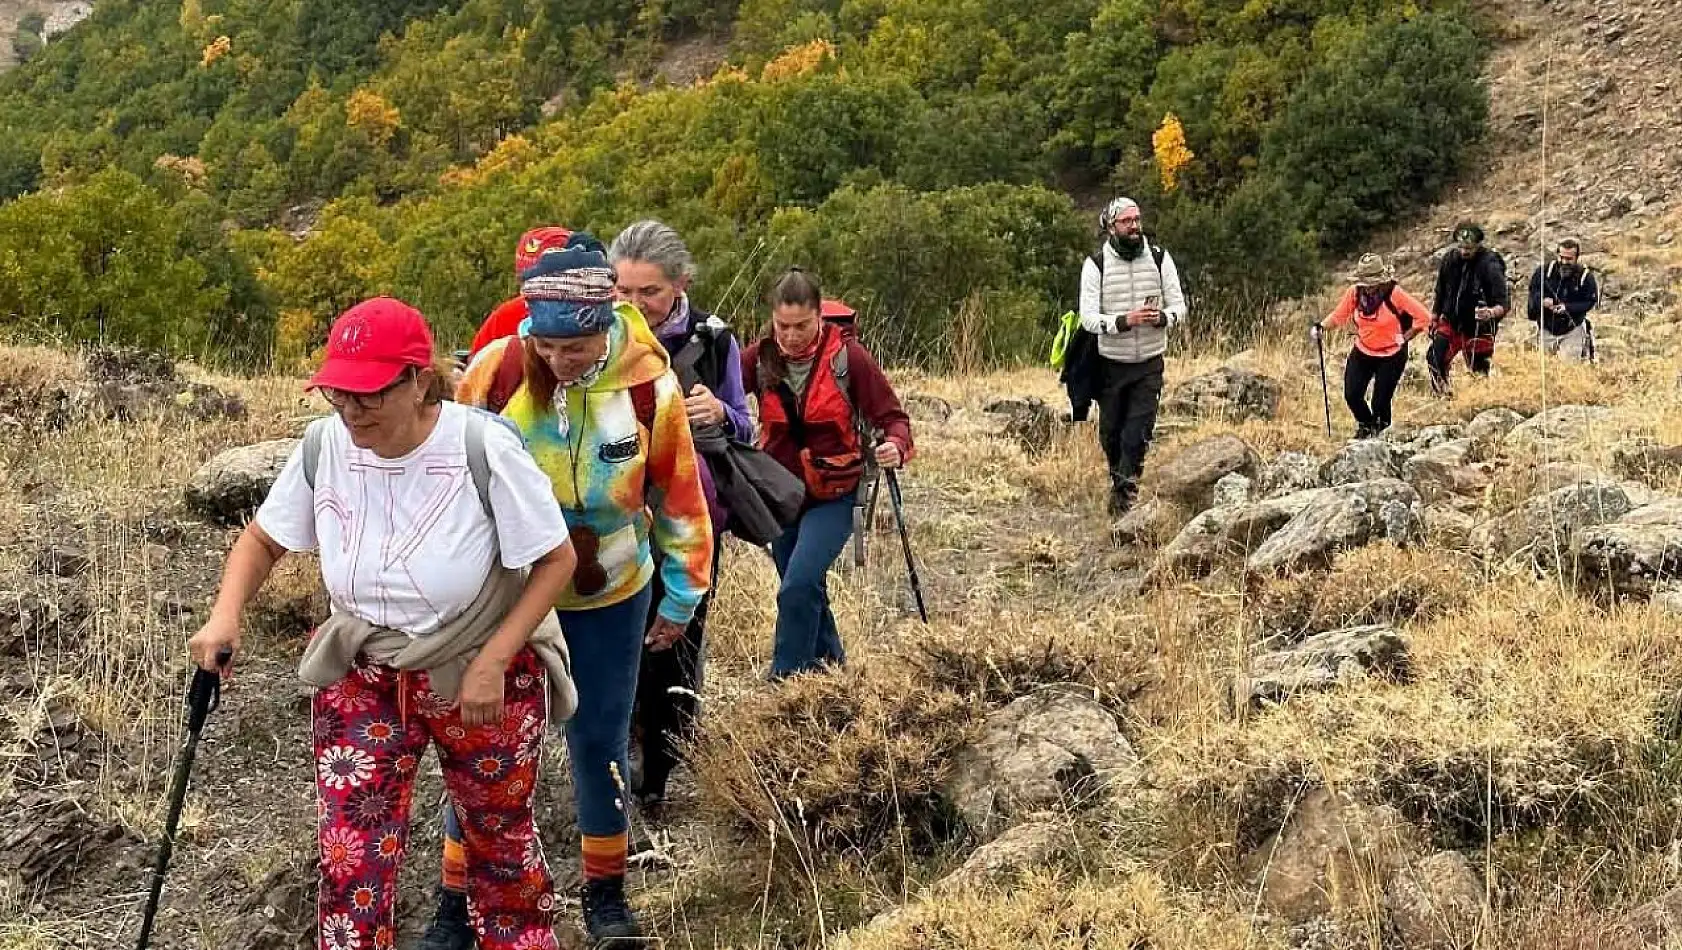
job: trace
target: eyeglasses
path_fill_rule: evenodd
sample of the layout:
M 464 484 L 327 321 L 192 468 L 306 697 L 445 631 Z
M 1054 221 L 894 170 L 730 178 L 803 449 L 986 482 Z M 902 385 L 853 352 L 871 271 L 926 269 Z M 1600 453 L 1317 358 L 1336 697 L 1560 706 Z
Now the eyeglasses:
M 600 538 L 594 529 L 586 525 L 569 526 L 569 535 L 577 557 L 577 564 L 573 576 L 573 585 L 576 592 L 583 597 L 590 597 L 600 593 L 607 586 L 608 576 L 605 568 L 600 561 Z
M 353 404 L 361 411 L 380 410 L 389 394 L 414 379 L 419 374 L 412 368 L 405 371 L 396 381 L 373 393 L 359 394 L 333 388 L 323 387 L 320 391 L 328 403 L 336 410 L 342 410 Z

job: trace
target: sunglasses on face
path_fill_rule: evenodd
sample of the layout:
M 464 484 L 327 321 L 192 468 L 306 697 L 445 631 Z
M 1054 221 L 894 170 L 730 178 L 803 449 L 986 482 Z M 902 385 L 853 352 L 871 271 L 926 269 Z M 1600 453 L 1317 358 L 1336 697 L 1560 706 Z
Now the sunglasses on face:
M 577 564 L 573 576 L 573 587 L 580 596 L 590 597 L 600 593 L 608 584 L 608 576 L 605 568 L 600 561 L 600 538 L 594 529 L 586 525 L 569 527 L 569 535 L 577 557 Z
M 336 410 L 342 410 L 353 404 L 361 411 L 380 410 L 389 394 L 411 381 L 417 375 L 413 369 L 404 372 L 396 381 L 373 393 L 360 394 L 338 389 L 324 387 L 319 390 L 328 403 Z

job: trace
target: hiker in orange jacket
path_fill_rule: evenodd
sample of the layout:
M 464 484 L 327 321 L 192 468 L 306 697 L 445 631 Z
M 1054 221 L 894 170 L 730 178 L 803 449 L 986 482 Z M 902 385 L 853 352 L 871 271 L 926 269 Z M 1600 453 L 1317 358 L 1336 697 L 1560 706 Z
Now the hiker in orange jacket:
M 1368 254 L 1361 258 L 1351 278 L 1353 285 L 1344 294 L 1331 314 L 1311 328 L 1316 337 L 1322 330 L 1353 323 L 1356 339 L 1345 365 L 1344 399 L 1357 423 L 1356 439 L 1376 437 L 1391 425 L 1391 402 L 1407 365 L 1409 342 L 1428 328 L 1432 320 L 1430 310 L 1398 286 L 1393 267 L 1380 255 Z M 1369 386 L 1373 389 L 1370 408 L 1366 399 Z

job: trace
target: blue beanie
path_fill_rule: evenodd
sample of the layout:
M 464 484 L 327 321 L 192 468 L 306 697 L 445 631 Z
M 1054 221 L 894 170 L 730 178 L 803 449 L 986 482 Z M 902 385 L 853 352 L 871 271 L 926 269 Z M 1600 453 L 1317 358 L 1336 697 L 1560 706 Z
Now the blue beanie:
M 571 338 L 599 334 L 610 329 L 614 318 L 612 299 L 613 275 L 599 241 L 588 235 L 576 233 L 565 249 L 546 252 L 522 277 L 521 293 L 528 306 L 528 316 L 521 326 L 521 336 Z

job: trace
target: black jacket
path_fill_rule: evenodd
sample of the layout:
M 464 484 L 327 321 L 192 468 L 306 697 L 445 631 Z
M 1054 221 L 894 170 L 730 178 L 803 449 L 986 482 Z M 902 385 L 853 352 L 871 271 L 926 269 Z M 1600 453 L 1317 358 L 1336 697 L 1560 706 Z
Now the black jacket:
M 1529 285 L 1528 318 L 1533 322 L 1541 320 L 1544 331 L 1556 336 L 1568 333 L 1583 324 L 1599 300 L 1598 286 L 1592 272 L 1585 268 L 1580 269 L 1574 277 L 1566 278 L 1557 261 L 1536 269 Z M 1564 315 L 1542 312 L 1541 301 L 1545 296 L 1566 307 Z
M 1072 421 L 1083 422 L 1088 418 L 1090 407 L 1096 400 L 1103 383 L 1101 364 L 1103 360 L 1098 351 L 1096 336 L 1077 325 L 1066 348 L 1060 379 L 1067 391 L 1070 400 Z
M 1502 307 L 1510 311 L 1511 301 L 1504 262 L 1499 255 L 1487 248 L 1482 248 L 1470 259 L 1463 259 L 1456 249 L 1451 248 L 1440 267 L 1436 284 L 1433 314 L 1445 318 L 1455 330 L 1465 333 L 1475 332 L 1476 326 L 1475 310 L 1479 307 Z

